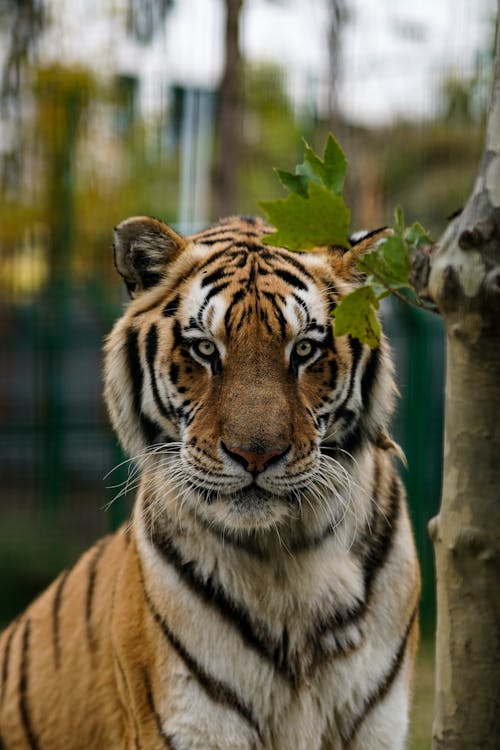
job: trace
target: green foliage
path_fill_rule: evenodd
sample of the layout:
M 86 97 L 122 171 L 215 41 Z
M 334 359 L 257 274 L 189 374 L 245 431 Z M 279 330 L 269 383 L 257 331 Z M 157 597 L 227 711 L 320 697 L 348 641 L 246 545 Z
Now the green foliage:
M 409 280 L 412 253 L 424 246 L 431 244 L 431 239 L 420 224 L 416 223 L 405 229 L 403 211 L 399 206 L 395 211 L 394 225 L 391 231 L 377 241 L 373 250 L 360 256 L 356 262 L 357 267 L 366 274 L 366 279 L 362 287 L 345 297 L 333 312 L 335 320 L 335 335 L 349 334 L 372 347 L 378 346 L 381 330 L 375 312 L 379 307 L 379 301 L 390 294 L 404 290 L 407 299 L 411 299 L 413 293 Z
M 304 139 L 304 161 L 296 167 L 295 174 L 279 170 L 275 170 L 285 188 L 300 195 L 304 198 L 308 198 L 308 188 L 310 182 L 324 185 L 330 191 L 337 195 L 342 195 L 347 163 L 345 156 L 338 142 L 329 133 L 322 160 L 317 156 Z
M 291 193 L 284 199 L 259 203 L 267 214 L 269 221 L 277 228 L 276 232 L 263 238 L 265 243 L 286 247 L 294 251 L 305 251 L 318 246 L 333 245 L 348 246 L 348 234 L 350 219 L 350 210 L 346 207 L 342 194 L 346 168 L 346 159 L 340 146 L 330 133 L 321 160 L 304 140 L 304 161 L 297 166 L 294 174 L 276 169 L 279 178 L 283 185 Z
M 274 201 L 260 203 L 261 207 L 265 210 L 271 223 L 278 228 L 278 232 L 265 236 L 264 243 L 285 247 L 295 251 L 304 251 L 315 247 L 333 244 L 345 246 L 348 242 L 348 232 L 350 213 L 346 207 L 342 197 L 334 194 L 323 185 L 310 183 L 308 189 L 308 195 L 306 199 L 296 192 L 291 192 L 287 198 Z
M 365 285 L 346 296 L 334 311 L 335 323 L 335 336 L 350 335 L 375 348 L 379 343 L 381 332 L 380 324 L 375 312 L 379 306 L 379 299 L 371 285 Z
M 416 223 L 409 228 L 405 228 L 402 210 L 399 206 L 395 212 L 394 226 L 391 233 L 384 236 L 377 242 L 373 250 L 357 259 L 357 267 L 367 275 L 367 283 L 373 287 L 377 294 L 378 299 L 388 295 L 391 291 L 403 289 L 410 289 L 409 276 L 411 265 L 411 254 L 425 245 L 429 245 L 431 241 L 426 232 L 420 224 Z
M 322 246 L 347 246 L 350 214 L 342 196 L 346 169 L 346 157 L 337 142 L 330 133 L 321 160 L 304 140 L 304 161 L 296 167 L 295 173 L 276 170 L 279 179 L 290 194 L 284 199 L 259 203 L 277 231 L 265 237 L 263 242 L 285 247 L 293 251 L 305 251 Z M 366 277 L 363 285 L 344 298 L 333 312 L 335 336 L 349 335 L 375 348 L 380 341 L 381 329 L 376 313 L 381 299 L 392 293 L 412 294 L 409 278 L 412 252 L 432 243 L 427 233 L 418 222 L 406 229 L 402 209 L 398 207 L 395 212 L 393 228 L 376 241 L 372 250 L 356 256 L 356 245 L 352 249 L 356 264 Z

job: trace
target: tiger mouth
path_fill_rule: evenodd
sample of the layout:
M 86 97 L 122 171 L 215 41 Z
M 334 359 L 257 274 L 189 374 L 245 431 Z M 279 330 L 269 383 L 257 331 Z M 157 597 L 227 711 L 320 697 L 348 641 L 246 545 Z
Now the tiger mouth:
M 198 491 L 205 501 L 209 504 L 217 500 L 221 500 L 231 503 L 237 510 L 244 511 L 252 510 L 257 511 L 266 507 L 274 501 L 289 501 L 288 495 L 280 495 L 271 492 L 253 483 L 248 486 L 228 494 L 213 490 L 200 488 Z
M 273 500 L 282 500 L 283 498 L 264 489 L 254 484 L 253 484 L 232 495 L 231 500 L 234 506 L 243 510 L 250 509 L 257 510 L 261 507 L 266 506 Z

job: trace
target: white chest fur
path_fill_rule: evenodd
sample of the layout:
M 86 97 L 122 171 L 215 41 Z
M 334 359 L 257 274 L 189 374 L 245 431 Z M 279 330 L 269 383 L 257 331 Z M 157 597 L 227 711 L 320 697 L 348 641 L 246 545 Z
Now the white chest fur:
M 164 733 L 175 750 L 218 749 L 319 750 L 353 748 L 402 748 L 406 731 L 407 700 L 405 650 L 411 622 L 404 619 L 411 593 L 405 594 L 399 578 L 413 567 L 412 551 L 398 538 L 407 534 L 407 517 L 398 520 L 399 532 L 381 572 L 370 584 L 370 602 L 367 601 L 367 575 L 359 545 L 346 546 L 334 533 L 312 547 L 292 554 L 284 549 L 271 559 L 234 546 L 199 528 L 154 540 L 136 515 L 138 538 L 148 604 L 162 634 L 158 648 L 158 664 L 162 664 L 162 650 L 169 646 L 173 653 L 168 670 L 161 674 L 161 692 L 156 702 Z

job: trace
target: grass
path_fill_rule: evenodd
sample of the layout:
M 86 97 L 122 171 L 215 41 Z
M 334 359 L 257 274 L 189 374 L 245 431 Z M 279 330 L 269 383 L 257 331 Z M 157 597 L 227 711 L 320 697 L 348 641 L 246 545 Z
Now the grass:
M 409 750 L 429 750 L 431 743 L 433 712 L 434 688 L 434 643 L 430 640 L 424 640 L 420 643 L 419 652 L 417 657 L 410 731 L 410 740 L 408 744 Z

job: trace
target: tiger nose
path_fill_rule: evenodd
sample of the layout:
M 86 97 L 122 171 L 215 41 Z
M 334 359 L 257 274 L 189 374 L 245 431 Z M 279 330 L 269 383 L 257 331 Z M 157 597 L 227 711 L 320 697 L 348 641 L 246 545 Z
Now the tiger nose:
M 222 446 L 226 453 L 242 465 L 249 472 L 253 474 L 262 473 L 271 463 L 276 462 L 288 452 L 289 446 L 284 450 L 277 449 L 264 452 L 255 452 L 242 447 L 234 446 L 228 447 L 222 441 Z

